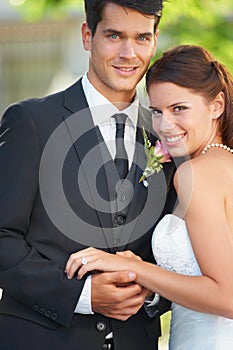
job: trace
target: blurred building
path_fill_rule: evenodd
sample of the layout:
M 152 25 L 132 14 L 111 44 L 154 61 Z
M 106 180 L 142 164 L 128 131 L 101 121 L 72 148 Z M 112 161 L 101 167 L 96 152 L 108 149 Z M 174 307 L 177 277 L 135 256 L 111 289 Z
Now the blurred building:
M 82 11 L 63 20 L 57 21 L 45 21 L 33 23 L 25 23 L 19 13 L 14 7 L 9 5 L 8 0 L 1 0 L 0 7 L 0 115 L 9 104 L 15 101 L 31 97 L 39 97 L 51 92 L 57 91 L 66 87 L 81 76 L 87 67 L 88 59 L 88 53 L 83 50 L 81 39 L 81 25 L 84 19 Z

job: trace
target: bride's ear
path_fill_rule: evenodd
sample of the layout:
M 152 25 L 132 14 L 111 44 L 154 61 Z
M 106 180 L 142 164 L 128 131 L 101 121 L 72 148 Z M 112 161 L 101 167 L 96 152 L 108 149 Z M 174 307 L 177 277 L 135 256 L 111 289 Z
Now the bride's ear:
M 221 91 L 215 98 L 212 103 L 213 117 L 213 119 L 217 119 L 223 114 L 225 107 L 225 96 L 223 92 Z

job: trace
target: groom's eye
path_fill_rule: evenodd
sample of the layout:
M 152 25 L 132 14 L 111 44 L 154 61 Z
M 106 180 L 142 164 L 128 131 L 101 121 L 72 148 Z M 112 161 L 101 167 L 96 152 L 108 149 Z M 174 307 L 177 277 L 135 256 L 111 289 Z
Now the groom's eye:
M 119 37 L 116 33 L 112 33 L 114 34 L 111 34 L 111 38 L 113 39 L 117 39 Z

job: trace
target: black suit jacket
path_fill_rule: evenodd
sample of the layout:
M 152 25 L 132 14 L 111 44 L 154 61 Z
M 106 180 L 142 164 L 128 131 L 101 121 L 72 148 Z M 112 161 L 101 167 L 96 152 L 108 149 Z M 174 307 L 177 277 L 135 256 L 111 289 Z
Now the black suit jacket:
M 133 188 L 133 198 L 126 208 L 116 208 L 112 181 L 116 175 L 116 170 L 105 146 L 93 123 L 80 81 L 66 90 L 42 99 L 30 99 L 10 106 L 3 116 L 0 130 L 0 285 L 5 290 L 0 305 L 0 313 L 22 318 L 52 329 L 71 326 L 74 319 L 74 311 L 85 281 L 80 281 L 75 278 L 69 281 L 64 273 L 64 268 L 71 253 L 92 245 L 112 252 L 123 249 L 130 249 L 141 256 L 144 260 L 153 261 L 151 250 L 150 241 L 154 226 L 160 216 L 167 212 L 171 211 L 175 198 L 172 190 L 166 198 L 173 171 L 173 164 L 165 164 L 164 172 L 150 177 L 148 189 L 138 181 L 146 161 L 142 146 L 143 140 L 140 127 L 137 134 L 138 150 L 135 167 L 131 173 L 131 181 Z M 107 318 L 98 314 L 86 316 L 78 314 L 75 318 L 82 327 L 76 327 L 75 331 L 80 333 L 80 340 L 84 337 L 82 328 L 91 329 L 85 339 L 86 349 L 100 349 L 106 335 L 113 329 L 116 349 L 122 350 L 131 348 L 140 349 L 143 343 L 145 348 L 150 349 L 149 342 L 160 335 L 159 317 L 149 318 L 142 308 L 138 314 L 123 322 Z M 150 131 L 150 125 L 148 112 L 140 106 L 139 122 Z M 119 216 L 125 220 L 125 225 L 119 225 L 117 220 Z M 100 330 L 96 326 L 100 320 L 106 326 Z

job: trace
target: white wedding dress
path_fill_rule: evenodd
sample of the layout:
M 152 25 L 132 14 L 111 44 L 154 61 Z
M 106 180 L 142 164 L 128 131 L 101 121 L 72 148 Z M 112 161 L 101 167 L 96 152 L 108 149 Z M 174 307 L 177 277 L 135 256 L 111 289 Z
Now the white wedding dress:
M 191 310 L 174 303 L 172 305 L 172 313 L 170 335 L 169 346 L 169 350 L 233 350 L 233 320 L 214 315 L 206 314 Z M 152 247 L 154 255 L 158 265 L 168 270 L 187 275 L 202 275 L 193 252 L 184 220 L 172 214 L 167 214 L 158 224 L 155 229 L 152 239 Z

